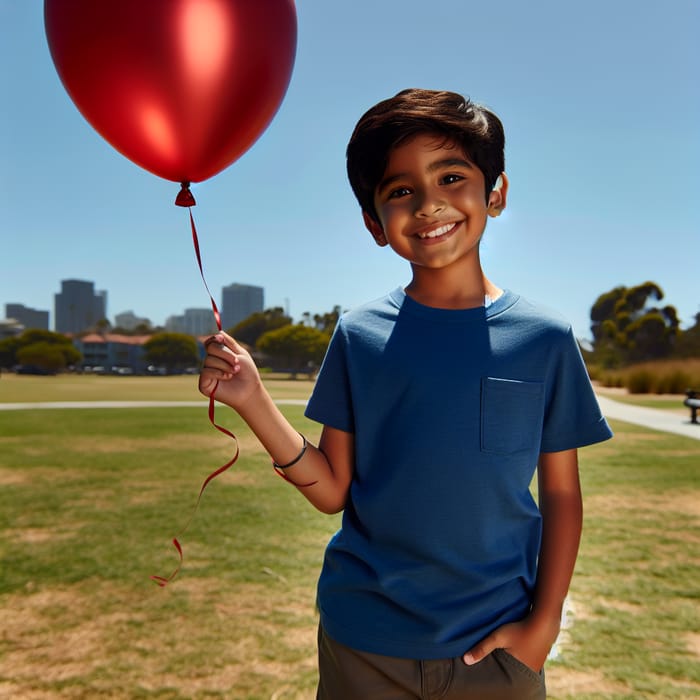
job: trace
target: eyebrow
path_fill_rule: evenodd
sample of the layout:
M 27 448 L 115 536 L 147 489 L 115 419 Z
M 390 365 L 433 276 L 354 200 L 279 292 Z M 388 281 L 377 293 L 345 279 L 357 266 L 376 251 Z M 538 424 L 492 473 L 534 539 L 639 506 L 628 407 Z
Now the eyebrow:
M 428 174 L 451 167 L 462 167 L 472 170 L 476 167 L 468 160 L 461 158 L 447 158 L 429 164 L 426 170 Z M 376 192 L 380 193 L 393 183 L 408 176 L 406 173 L 397 173 L 385 178 L 377 185 Z

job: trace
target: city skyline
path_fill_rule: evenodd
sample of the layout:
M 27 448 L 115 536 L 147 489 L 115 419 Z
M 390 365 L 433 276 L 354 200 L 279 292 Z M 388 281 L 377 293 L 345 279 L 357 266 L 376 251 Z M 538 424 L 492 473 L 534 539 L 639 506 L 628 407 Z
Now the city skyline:
M 61 325 L 57 318 L 58 298 L 62 292 L 54 293 L 54 303 L 52 309 L 39 309 L 25 305 L 21 300 L 5 302 L 3 306 L 5 317 L 2 321 L 16 320 L 23 321 L 20 317 L 32 319 L 31 325 L 23 324 L 27 327 L 37 328 L 61 332 L 83 332 L 103 320 L 107 320 L 112 327 L 132 330 L 138 323 L 146 322 L 153 328 L 164 328 L 168 330 L 183 332 L 182 325 L 184 319 L 184 326 L 195 328 L 190 334 L 198 336 L 216 332 L 216 322 L 212 307 L 189 307 L 177 312 L 169 313 L 163 320 L 155 320 L 145 316 L 141 316 L 133 309 L 127 309 L 111 314 L 108 309 L 109 290 L 100 290 L 95 293 L 104 303 L 104 312 L 100 318 L 93 318 L 89 324 L 78 330 L 57 330 Z M 224 321 L 224 308 L 228 309 L 228 320 L 233 320 L 229 325 L 223 324 L 228 329 L 254 312 L 264 310 L 264 288 L 258 285 L 247 285 L 236 281 L 222 287 L 219 299 L 215 301 Z M 79 286 L 85 290 L 94 290 L 96 282 L 92 280 L 70 278 L 58 280 L 63 293 L 68 282 L 71 287 Z M 132 319 L 123 325 L 118 322 L 119 317 Z M 239 291 L 244 296 L 242 302 L 235 292 Z M 16 309 L 14 315 L 7 312 L 12 308 Z M 250 290 L 254 290 L 252 300 L 250 296 Z M 44 315 L 47 315 L 44 329 Z

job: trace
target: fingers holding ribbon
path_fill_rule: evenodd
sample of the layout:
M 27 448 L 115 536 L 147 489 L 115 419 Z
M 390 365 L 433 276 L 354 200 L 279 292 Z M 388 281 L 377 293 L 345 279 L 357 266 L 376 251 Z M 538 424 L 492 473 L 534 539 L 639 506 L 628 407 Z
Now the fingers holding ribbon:
M 260 382 L 260 378 L 252 358 L 245 348 L 238 343 L 229 335 L 221 331 L 212 336 L 205 341 L 206 356 L 203 363 L 199 383 L 200 392 L 209 397 L 215 393 L 217 399 L 235 408 L 245 399 Z

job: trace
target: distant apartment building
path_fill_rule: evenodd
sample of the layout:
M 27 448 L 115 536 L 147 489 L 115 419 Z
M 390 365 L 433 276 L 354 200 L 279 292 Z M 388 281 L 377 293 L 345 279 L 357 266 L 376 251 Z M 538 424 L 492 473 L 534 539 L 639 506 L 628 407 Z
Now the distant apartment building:
M 146 327 L 150 327 L 151 324 L 149 319 L 136 316 L 132 311 L 126 311 L 115 315 L 115 326 L 128 331 L 134 331 L 138 326 Z
M 211 308 L 191 308 L 185 310 L 184 315 L 177 315 L 168 317 L 165 326 L 166 330 L 172 332 L 183 333 L 194 336 L 200 336 L 212 334 L 217 330 L 215 319 Z
M 5 315 L 7 319 L 14 319 L 27 329 L 49 330 L 49 311 L 44 311 L 26 307 L 22 304 L 14 303 L 9 303 L 5 305 Z
M 107 291 L 95 291 L 93 282 L 78 280 L 61 280 L 61 293 L 55 294 L 55 331 L 62 333 L 80 333 L 95 326 L 97 322 L 106 318 L 107 302 Z
M 222 303 L 221 316 L 223 329 L 228 330 L 254 313 L 264 311 L 264 288 L 256 286 L 234 283 L 222 288 Z
M 10 319 L 0 319 L 0 340 L 2 340 L 21 335 L 25 330 L 25 326 L 14 318 Z

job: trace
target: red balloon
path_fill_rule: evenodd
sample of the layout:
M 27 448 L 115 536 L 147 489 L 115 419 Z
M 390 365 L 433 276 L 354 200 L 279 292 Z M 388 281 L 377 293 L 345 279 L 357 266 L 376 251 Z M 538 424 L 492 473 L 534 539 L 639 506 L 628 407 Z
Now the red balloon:
M 293 0 L 45 0 L 44 13 L 46 32 L 51 55 L 65 89 L 87 121 L 118 151 L 151 173 L 176 182 L 198 182 L 211 177 L 235 161 L 257 140 L 274 116 L 286 92 L 291 75 L 296 47 L 296 14 Z

